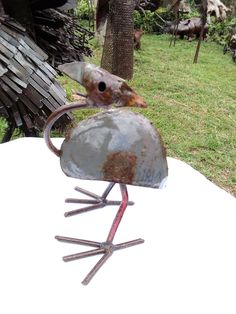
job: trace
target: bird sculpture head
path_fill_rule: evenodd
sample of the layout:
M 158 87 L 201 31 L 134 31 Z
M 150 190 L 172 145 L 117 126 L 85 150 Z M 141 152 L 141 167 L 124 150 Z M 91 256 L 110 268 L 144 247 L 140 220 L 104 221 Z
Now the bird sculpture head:
M 112 74 L 105 70 L 93 64 L 82 62 L 76 62 L 68 63 L 64 64 L 58 67 L 59 70 L 67 75 L 71 78 L 76 81 L 86 89 L 87 95 L 86 100 L 88 106 L 95 107 L 106 107 L 115 104 L 115 106 L 120 107 L 126 106 L 133 107 L 147 107 L 147 105 L 143 99 L 121 78 Z

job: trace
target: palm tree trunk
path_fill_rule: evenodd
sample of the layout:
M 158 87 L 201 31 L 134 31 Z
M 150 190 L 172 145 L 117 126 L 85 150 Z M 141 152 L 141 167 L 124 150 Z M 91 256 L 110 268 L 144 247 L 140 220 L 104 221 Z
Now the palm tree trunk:
M 125 79 L 131 79 L 133 75 L 133 44 L 134 33 L 133 16 L 132 16 L 135 5 L 135 0 L 111 0 L 109 4 L 109 13 L 103 51 L 101 66 L 112 73 Z

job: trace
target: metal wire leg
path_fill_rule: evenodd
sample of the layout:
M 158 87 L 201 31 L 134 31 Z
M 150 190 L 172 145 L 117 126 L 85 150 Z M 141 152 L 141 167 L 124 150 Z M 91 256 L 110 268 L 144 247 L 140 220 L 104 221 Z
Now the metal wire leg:
M 67 203 L 82 204 L 87 204 L 90 205 L 79 209 L 77 209 L 70 211 L 64 213 L 65 217 L 69 217 L 72 216 L 86 212 L 97 209 L 102 208 L 106 206 L 111 206 L 120 205 L 122 201 L 115 201 L 107 200 L 108 195 L 114 186 L 116 184 L 112 182 L 111 181 L 103 193 L 102 196 L 100 196 L 87 190 L 83 189 L 79 187 L 75 187 L 75 190 L 85 195 L 90 197 L 92 199 L 86 199 L 68 198 L 64 201 Z M 128 205 L 132 205 L 135 203 L 129 200 Z
M 82 284 L 87 285 L 98 271 L 111 256 L 114 251 L 127 248 L 136 245 L 141 244 L 145 241 L 141 238 L 113 245 L 113 240 L 128 204 L 128 194 L 127 190 L 126 185 L 120 183 L 120 186 L 122 197 L 118 211 L 108 234 L 107 238 L 105 242 L 99 242 L 80 239 L 60 236 L 56 236 L 56 239 L 59 241 L 68 243 L 89 246 L 94 248 L 94 249 L 83 252 L 78 253 L 65 256 L 63 258 L 64 262 L 73 261 L 79 259 L 96 255 L 103 254 L 103 255 L 87 275 L 82 282 Z M 113 186 L 109 185 L 103 194 L 108 194 Z

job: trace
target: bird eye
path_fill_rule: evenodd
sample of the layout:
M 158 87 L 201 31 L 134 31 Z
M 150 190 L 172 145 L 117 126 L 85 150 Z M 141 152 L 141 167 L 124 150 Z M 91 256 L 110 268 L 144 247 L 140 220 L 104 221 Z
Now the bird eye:
M 106 83 L 102 81 L 101 82 L 100 81 L 98 85 L 98 89 L 100 92 L 104 92 L 106 89 Z

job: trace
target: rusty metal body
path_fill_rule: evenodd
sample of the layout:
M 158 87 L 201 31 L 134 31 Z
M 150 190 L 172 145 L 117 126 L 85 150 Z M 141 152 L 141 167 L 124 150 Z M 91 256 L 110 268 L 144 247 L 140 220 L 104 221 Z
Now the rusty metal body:
M 81 179 L 97 180 L 101 180 L 119 183 L 129 184 L 147 187 L 158 188 L 167 176 L 167 166 L 165 150 L 158 132 L 145 117 L 137 113 L 122 109 L 113 109 L 98 114 L 83 121 L 67 135 L 62 145 L 60 159 L 63 172 L 68 176 Z

